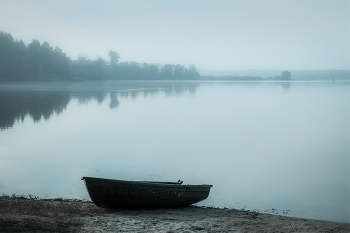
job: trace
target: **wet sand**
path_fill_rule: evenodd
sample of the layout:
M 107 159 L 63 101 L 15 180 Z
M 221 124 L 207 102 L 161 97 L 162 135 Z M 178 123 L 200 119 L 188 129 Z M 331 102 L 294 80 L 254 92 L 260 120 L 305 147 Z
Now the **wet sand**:
M 103 216 L 88 216 L 81 218 L 83 222 L 82 230 L 88 232 L 181 232 L 275 232 L 350 232 L 350 224 L 327 221 L 314 220 L 281 216 L 269 214 L 261 214 L 256 212 L 229 210 L 210 208 L 188 207 L 187 208 L 148 210 L 119 210 L 109 211 Z

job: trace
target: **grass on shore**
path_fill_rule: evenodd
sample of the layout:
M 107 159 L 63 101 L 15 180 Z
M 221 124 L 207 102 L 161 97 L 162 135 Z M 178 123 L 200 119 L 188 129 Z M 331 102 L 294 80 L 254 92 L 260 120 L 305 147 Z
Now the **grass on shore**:
M 79 217 L 91 215 L 103 215 L 108 212 L 104 209 L 98 208 L 92 202 L 75 199 L 64 199 L 60 198 L 50 199 L 43 199 L 30 195 L 18 195 L 14 194 L 10 195 L 3 193 L 0 197 L 0 232 L 29 232 L 33 231 L 56 232 L 78 232 L 83 223 L 76 217 Z

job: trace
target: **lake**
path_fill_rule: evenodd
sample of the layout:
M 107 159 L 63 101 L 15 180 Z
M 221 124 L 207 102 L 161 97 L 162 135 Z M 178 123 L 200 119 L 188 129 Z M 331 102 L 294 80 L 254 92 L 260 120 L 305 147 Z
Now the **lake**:
M 176 181 L 180 178 L 186 184 L 213 184 L 209 197 L 197 205 L 253 210 L 265 213 L 342 222 L 349 222 L 349 182 L 350 86 L 348 81 L 276 82 L 217 82 L 183 81 L 105 81 L 99 82 L 0 84 L 0 191 L 9 194 L 30 194 L 45 198 L 56 197 L 90 199 L 81 177 L 88 176 L 127 180 Z

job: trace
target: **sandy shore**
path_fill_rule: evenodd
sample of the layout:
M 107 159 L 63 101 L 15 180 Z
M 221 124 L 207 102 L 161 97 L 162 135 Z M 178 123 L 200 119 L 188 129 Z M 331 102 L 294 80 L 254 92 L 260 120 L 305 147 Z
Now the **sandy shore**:
M 350 232 L 350 224 L 346 223 L 305 219 L 268 214 L 262 214 L 255 212 L 232 210 L 234 209 L 223 209 L 192 207 L 172 209 L 134 210 L 112 210 L 96 207 L 93 203 L 79 200 L 67 200 L 59 198 L 53 199 L 38 199 L 37 197 L 27 196 L 4 195 L 0 197 L 0 232 L 168 232 L 253 232 L 338 232 Z
M 262 214 L 254 212 L 208 208 L 187 207 L 189 208 L 148 210 L 129 210 L 109 211 L 103 216 L 88 216 L 81 218 L 83 222 L 82 230 L 88 232 L 182 232 L 350 232 L 350 224 L 325 221 L 304 219 L 267 214 Z

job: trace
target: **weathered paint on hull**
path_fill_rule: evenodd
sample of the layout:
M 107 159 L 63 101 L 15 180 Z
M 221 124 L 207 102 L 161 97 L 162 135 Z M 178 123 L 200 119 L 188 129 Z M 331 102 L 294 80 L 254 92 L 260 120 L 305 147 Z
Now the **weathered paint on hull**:
M 94 204 L 100 207 L 107 208 L 159 208 L 182 207 L 191 205 L 207 198 L 209 194 L 212 185 L 189 185 L 171 184 L 140 181 L 128 181 L 104 179 L 88 177 L 83 177 L 90 197 Z

